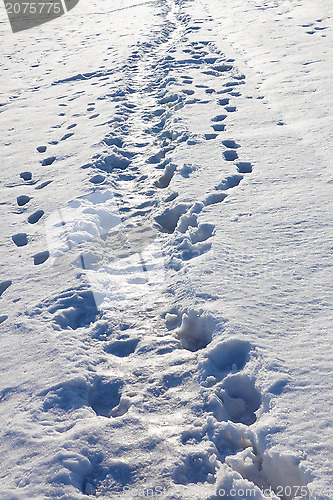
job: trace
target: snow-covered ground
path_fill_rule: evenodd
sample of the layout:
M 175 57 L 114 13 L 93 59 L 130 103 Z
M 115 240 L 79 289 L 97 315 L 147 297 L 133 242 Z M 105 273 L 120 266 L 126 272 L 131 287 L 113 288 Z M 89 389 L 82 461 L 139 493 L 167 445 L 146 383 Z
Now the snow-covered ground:
M 1 236 L 0 280 L 1 404 L 1 499 L 163 498 L 168 499 L 220 499 L 267 498 L 327 500 L 333 498 L 331 474 L 332 453 L 332 191 L 333 71 L 332 0 L 121 0 L 117 2 L 81 0 L 69 14 L 40 27 L 12 35 L 3 6 L 0 12 L 1 62 Z

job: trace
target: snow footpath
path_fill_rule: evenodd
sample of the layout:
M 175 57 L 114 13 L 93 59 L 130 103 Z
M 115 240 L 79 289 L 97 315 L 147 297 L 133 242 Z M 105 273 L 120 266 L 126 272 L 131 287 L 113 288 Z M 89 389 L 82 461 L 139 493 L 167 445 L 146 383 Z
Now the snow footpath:
M 331 480 L 332 443 L 331 432 L 331 282 L 331 132 L 332 23 L 329 2 L 286 1 L 209 1 L 120 2 L 117 7 L 81 1 L 71 14 L 40 28 L 12 36 L 1 11 L 2 63 L 1 101 L 2 215 L 0 280 L 2 376 L 1 381 L 1 498 L 126 498 L 159 497 L 169 499 L 268 498 L 325 500 L 332 497 Z

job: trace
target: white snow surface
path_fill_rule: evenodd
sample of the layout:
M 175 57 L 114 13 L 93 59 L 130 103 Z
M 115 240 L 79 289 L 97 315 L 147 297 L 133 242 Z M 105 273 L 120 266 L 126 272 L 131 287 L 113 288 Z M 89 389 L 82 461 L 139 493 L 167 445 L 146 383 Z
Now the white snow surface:
M 163 498 L 168 499 L 292 499 L 327 500 L 332 498 L 332 256 L 333 6 L 331 0 L 120 0 L 115 2 L 82 0 L 70 13 L 43 26 L 12 35 L 3 5 L 0 11 L 1 63 L 0 107 L 1 149 L 0 321 L 1 499 Z

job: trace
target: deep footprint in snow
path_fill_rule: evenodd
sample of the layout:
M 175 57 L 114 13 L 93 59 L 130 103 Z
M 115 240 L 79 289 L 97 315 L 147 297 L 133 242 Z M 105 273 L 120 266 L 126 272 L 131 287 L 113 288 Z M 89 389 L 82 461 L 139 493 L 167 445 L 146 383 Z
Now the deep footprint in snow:
M 169 233 L 173 233 L 174 232 L 180 218 L 191 206 L 188 204 L 179 204 L 172 208 L 166 209 L 162 214 L 155 217 L 156 222 L 160 225 L 162 230 Z
M 204 348 L 212 341 L 212 335 L 215 325 L 214 319 L 201 311 L 190 310 L 186 313 L 183 313 L 180 327 L 175 331 L 183 347 L 188 350 L 194 352 Z
M 246 425 L 251 425 L 256 422 L 256 417 L 255 413 L 260 407 L 262 400 L 260 392 L 257 390 L 253 381 L 248 375 L 242 374 L 234 374 L 227 376 L 219 386 L 216 393 L 222 404 L 219 406 L 217 405 L 214 412 L 217 420 L 225 420 L 227 415 L 231 421 L 237 423 L 242 423 Z
M 130 406 L 130 402 L 127 398 L 123 398 L 121 394 L 121 390 L 123 386 L 123 382 L 118 379 L 110 379 L 106 377 L 97 377 L 93 383 L 88 398 L 88 402 L 97 415 L 110 418 L 111 417 L 118 417 L 124 415 L 128 410 Z
M 208 362 L 203 363 L 205 375 L 211 375 L 216 374 L 216 371 L 225 373 L 231 371 L 242 370 L 249 359 L 249 354 L 251 346 L 249 342 L 237 339 L 230 339 L 218 343 L 207 352 L 207 358 Z
M 46 152 L 47 148 L 47 146 L 39 146 L 36 148 L 39 153 L 43 153 Z
M 156 187 L 164 189 L 168 187 L 172 179 L 176 169 L 176 165 L 173 164 L 169 164 L 165 167 L 163 175 L 156 181 L 154 183 Z
M 105 352 L 106 352 L 115 356 L 120 357 L 127 357 L 135 351 L 139 342 L 139 339 L 135 339 L 116 340 L 110 344 L 109 344 L 104 347 Z
M 96 175 L 89 179 L 90 182 L 94 184 L 100 184 L 104 182 L 105 178 L 106 177 L 100 174 L 96 174 Z

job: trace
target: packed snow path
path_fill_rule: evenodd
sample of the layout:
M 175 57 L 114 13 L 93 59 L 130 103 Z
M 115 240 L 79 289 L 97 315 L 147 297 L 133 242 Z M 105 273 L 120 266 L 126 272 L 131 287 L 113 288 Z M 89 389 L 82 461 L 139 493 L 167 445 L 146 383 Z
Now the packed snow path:
M 233 6 L 218 2 L 125 2 L 108 14 L 117 22 L 111 33 L 104 14 L 81 2 L 74 13 L 81 18 L 73 30 L 73 17 L 65 16 L 56 48 L 50 42 L 58 31 L 54 24 L 5 40 L 8 77 L 2 88 L 3 185 L 2 190 L 3 227 L 0 289 L 3 366 L 1 394 L 2 416 L 2 493 L 4 498 L 138 498 L 149 491 L 167 498 L 264 498 L 264 489 L 275 498 L 329 498 L 330 432 L 327 422 L 331 392 L 327 371 L 330 365 L 329 308 L 331 303 L 329 271 L 329 130 L 332 125 L 327 90 L 328 55 L 322 42 L 331 37 L 331 19 L 295 2 L 235 2 Z M 273 22 L 279 15 L 286 33 L 293 33 L 292 54 L 288 53 Z M 278 71 L 268 50 L 277 50 L 277 65 L 287 55 L 291 59 Z M 257 35 L 252 28 L 259 10 L 263 24 Z M 316 60 L 301 57 L 305 49 L 316 54 Z M 242 29 L 234 27 L 236 17 Z

